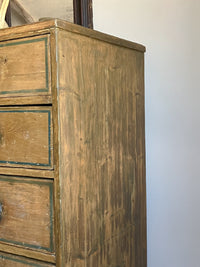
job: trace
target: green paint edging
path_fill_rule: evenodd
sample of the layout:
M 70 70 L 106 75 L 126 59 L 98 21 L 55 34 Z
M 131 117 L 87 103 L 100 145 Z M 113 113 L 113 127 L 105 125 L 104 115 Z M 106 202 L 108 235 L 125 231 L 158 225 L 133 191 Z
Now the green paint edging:
M 0 241 L 12 244 L 20 245 L 30 247 L 28 248 L 33 248 L 38 249 L 45 250 L 49 252 L 54 252 L 53 235 L 53 183 L 51 182 L 46 182 L 30 180 L 32 178 L 27 177 L 23 177 L 23 179 L 28 179 L 25 181 L 18 179 L 20 178 L 14 177 L 16 179 L 5 177 L 7 176 L 0 176 L 0 181 L 4 181 L 12 183 L 17 183 L 34 184 L 41 185 L 50 187 L 49 188 L 50 200 L 50 208 L 49 212 L 50 216 L 50 244 L 49 248 L 40 246 L 38 246 L 22 242 L 12 241 L 13 240 L 8 240 L 1 238 L 0 237 Z
M 23 89 L 25 90 L 21 90 L 5 91 L 0 91 L 0 94 L 8 94 L 25 93 L 43 92 L 48 92 L 49 90 L 49 74 L 48 57 L 48 37 L 41 37 L 43 38 L 39 38 L 30 40 L 25 40 L 17 42 L 8 43 L 0 44 L 0 48 L 3 47 L 15 46 L 18 45 L 31 43 L 40 42 L 45 42 L 45 63 L 46 81 L 46 88 L 42 88 L 29 90 Z
M 51 111 L 49 110 L 0 110 L 0 113 L 23 113 L 27 112 L 36 113 L 48 113 L 48 146 L 49 144 L 48 151 L 49 162 L 48 164 L 36 163 L 23 162 L 7 161 L 0 161 L 0 163 L 6 164 L 6 163 L 10 164 L 23 165 L 27 166 L 50 167 L 51 165 Z
M 53 213 L 53 185 L 52 183 L 49 187 L 50 193 L 50 223 L 51 221 L 50 226 L 50 252 L 53 252 L 54 250 L 53 234 L 53 222 L 54 218 Z
M 1 259 L 9 260 L 20 263 L 28 264 L 29 266 L 38 267 L 43 267 L 46 265 L 41 265 L 37 264 L 27 261 L 20 259 L 10 257 L 2 255 L 0 255 L 0 259 L 3 258 Z

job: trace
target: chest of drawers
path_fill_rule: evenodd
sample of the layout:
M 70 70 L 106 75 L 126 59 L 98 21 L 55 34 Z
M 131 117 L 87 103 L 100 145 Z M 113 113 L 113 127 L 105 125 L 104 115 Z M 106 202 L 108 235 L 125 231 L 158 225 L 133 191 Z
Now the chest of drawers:
M 145 176 L 144 119 L 144 47 L 140 45 L 126 41 L 87 29 L 59 20 L 48 21 L 14 28 L 0 30 L 0 266 L 55 266 L 94 267 L 111 266 L 146 267 L 146 219 Z

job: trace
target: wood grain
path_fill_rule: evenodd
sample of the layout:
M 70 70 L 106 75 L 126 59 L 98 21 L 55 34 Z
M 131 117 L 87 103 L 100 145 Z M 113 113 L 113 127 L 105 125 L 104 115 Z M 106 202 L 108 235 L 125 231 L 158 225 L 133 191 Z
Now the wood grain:
M 54 150 L 53 148 L 54 168 L 54 211 L 55 209 L 54 216 L 55 241 L 56 247 L 55 246 L 56 254 L 56 262 L 57 266 L 62 266 L 62 254 L 60 253 L 62 245 L 61 240 L 62 230 L 61 232 L 62 226 L 61 215 L 60 213 L 61 209 L 61 205 L 60 190 L 61 192 L 59 175 L 60 171 L 59 153 L 59 148 L 61 145 L 59 137 L 59 121 L 58 104 L 57 89 L 59 76 L 58 78 L 58 69 L 59 67 L 57 47 L 58 43 L 57 42 L 57 30 L 52 28 L 51 33 L 51 47 L 54 47 L 54 49 L 51 49 L 51 58 L 52 66 L 51 70 L 52 84 L 52 100 L 53 106 L 52 104 L 53 125 L 54 125 L 53 129 L 54 145 L 53 143 Z
M 40 38 L 48 35 L 49 88 L 51 92 L 46 94 L 34 93 L 1 95 L 0 103 L 0 117 L 0 202 L 7 197 L 13 201 L 9 206 L 14 221 L 0 232 L 0 237 L 12 235 L 10 243 L 2 240 L 0 244 L 0 251 L 43 261 L 54 263 L 59 267 L 146 267 L 146 209 L 144 103 L 144 46 L 91 30 L 59 20 L 52 20 L 19 27 L 15 27 L 8 30 L 0 30 L 0 44 Z M 20 199 L 28 199 L 25 207 L 29 215 L 26 222 L 20 221 L 20 231 L 16 231 L 18 217 L 22 212 L 17 209 L 16 215 L 13 211 Z M 53 204 L 54 239 L 49 237 L 48 206 L 49 198 Z M 48 251 L 50 239 L 54 243 L 53 250 Z M 53 189 L 51 192 L 45 189 L 50 181 Z M 23 226 L 39 228 L 30 232 Z M 40 218 L 34 217 L 34 212 L 41 213 Z M 51 160 L 50 166 L 45 166 L 48 162 L 50 154 Z M 41 243 L 38 248 L 34 247 L 35 242 Z M 44 112 L 36 111 L 50 111 L 51 117 Z M 30 223 L 32 216 L 36 227 Z M 7 183 L 3 177 L 13 180 Z M 38 54 L 41 54 L 42 47 L 38 48 Z M 31 71 L 26 78 L 33 77 Z M 34 180 L 36 184 L 25 184 Z M 39 72 L 44 76 L 43 67 Z M 0 69 L 4 67 L 4 57 Z M 40 219 L 46 222 L 39 225 Z M 30 138 L 26 139 L 28 130 Z M 41 60 L 44 65 L 45 56 Z
M 146 220 L 146 179 L 145 156 L 145 112 L 144 108 L 145 106 L 144 100 L 145 102 L 144 87 L 144 58 L 138 54 L 136 55 L 137 73 L 137 77 L 141 78 L 136 80 L 136 156 L 137 154 L 136 161 L 136 177 L 137 177 L 135 185 L 136 203 L 135 202 L 136 208 L 135 218 L 136 222 L 136 237 L 135 241 L 136 247 L 135 245 L 136 250 L 135 252 L 137 256 L 136 259 L 136 266 L 145 267 L 147 266 L 147 238 L 146 227 L 147 229 Z
M 14 255 L 16 255 L 24 257 L 33 259 L 40 260 L 44 262 L 56 263 L 55 262 L 55 254 L 54 254 L 47 252 L 36 250 L 38 251 L 25 247 L 21 247 L 16 245 L 3 243 L 0 243 L 0 251 L 13 254 Z
M 52 183 L 51 181 L 26 178 L 17 178 L 4 176 L 0 176 L 0 202 L 3 207 L 3 212 L 0 223 L 0 242 L 31 248 L 36 250 L 53 251 L 53 223 L 52 218 L 53 214 L 52 199 Z
M 136 169 L 137 157 L 137 127 L 136 112 L 137 102 L 136 97 L 139 83 L 143 78 L 143 72 L 137 71 L 138 65 L 143 59 L 142 53 L 116 46 L 90 38 L 77 35 L 69 32 L 58 31 L 59 85 L 59 110 L 60 137 L 59 141 L 60 165 L 59 169 L 61 205 L 62 238 L 61 242 L 62 266 L 97 266 L 119 266 L 144 267 L 145 265 L 136 265 L 142 260 L 136 258 L 142 256 L 140 242 L 136 243 L 136 225 L 140 220 L 136 217 L 140 212 L 137 199 L 140 195 L 139 188 L 135 185 L 142 182 L 136 180 L 145 178 L 141 168 Z M 145 247 L 145 230 L 143 226 L 144 232 L 139 233 Z
M 52 137 L 51 108 L 34 107 L 14 108 L 10 108 L 0 108 L 0 166 L 26 167 L 27 168 L 37 168 L 41 169 L 46 168 L 52 169 Z
M 50 95 L 50 84 L 49 59 L 49 52 L 47 47 L 48 43 L 48 36 L 35 38 L 23 39 L 19 41 L 12 41 L 0 43 L 0 97 L 26 95 Z
M 53 179 L 55 177 L 54 172 L 53 170 L 45 170 L 29 169 L 21 168 L 17 167 L 17 168 L 4 167 L 0 167 L 0 174 L 12 176 L 25 176 L 32 177 L 47 178 L 51 178 Z
M 24 267 L 28 266 L 43 267 L 51 267 L 55 266 L 55 265 L 33 260 L 25 258 L 26 257 L 18 257 L 13 255 L 0 252 L 0 267 Z
M 34 250 L 30 248 L 18 246 L 16 245 L 4 243 L 0 243 L 0 251 L 13 254 L 16 255 L 21 256 L 38 260 L 45 262 L 55 263 L 56 262 L 54 253 L 50 253 L 43 250 Z
M 5 106 L 14 105 L 18 106 L 27 105 L 37 105 L 52 104 L 52 97 L 47 95 L 43 95 L 27 96 L 22 95 L 18 96 L 1 96 L 0 99 L 0 106 Z
M 50 20 L 48 21 L 35 23 L 28 25 L 21 26 L 9 28 L 10 29 L 4 29 L 0 30 L 0 40 L 9 40 L 23 37 L 24 36 L 33 36 L 38 35 L 45 34 L 49 33 L 51 29 L 53 29 L 57 28 L 62 29 L 66 31 L 96 39 L 100 41 L 111 43 L 111 44 L 136 50 L 141 52 L 145 52 L 145 48 L 143 45 L 125 40 L 106 34 L 90 29 L 62 20 L 58 19 L 53 19 L 55 20 Z

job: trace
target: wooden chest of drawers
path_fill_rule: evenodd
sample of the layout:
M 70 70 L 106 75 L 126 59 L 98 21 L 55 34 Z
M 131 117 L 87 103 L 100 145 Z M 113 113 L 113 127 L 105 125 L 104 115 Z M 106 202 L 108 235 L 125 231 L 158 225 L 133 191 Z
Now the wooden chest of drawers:
M 146 219 L 145 176 L 144 119 L 144 47 L 139 45 L 58 20 L 53 20 L 19 27 L 0 30 L 0 266 L 43 266 L 106 267 L 111 266 L 146 267 Z

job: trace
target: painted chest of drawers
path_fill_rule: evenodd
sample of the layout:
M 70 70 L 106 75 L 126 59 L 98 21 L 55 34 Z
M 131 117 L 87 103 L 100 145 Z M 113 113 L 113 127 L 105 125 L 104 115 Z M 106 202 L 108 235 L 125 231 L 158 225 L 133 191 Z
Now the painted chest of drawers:
M 111 266 L 146 267 L 146 219 L 145 174 L 144 117 L 144 46 L 126 41 L 87 29 L 59 20 L 53 20 L 24 26 L 1 30 L 0 35 L 0 266 L 57 266 L 90 267 Z

